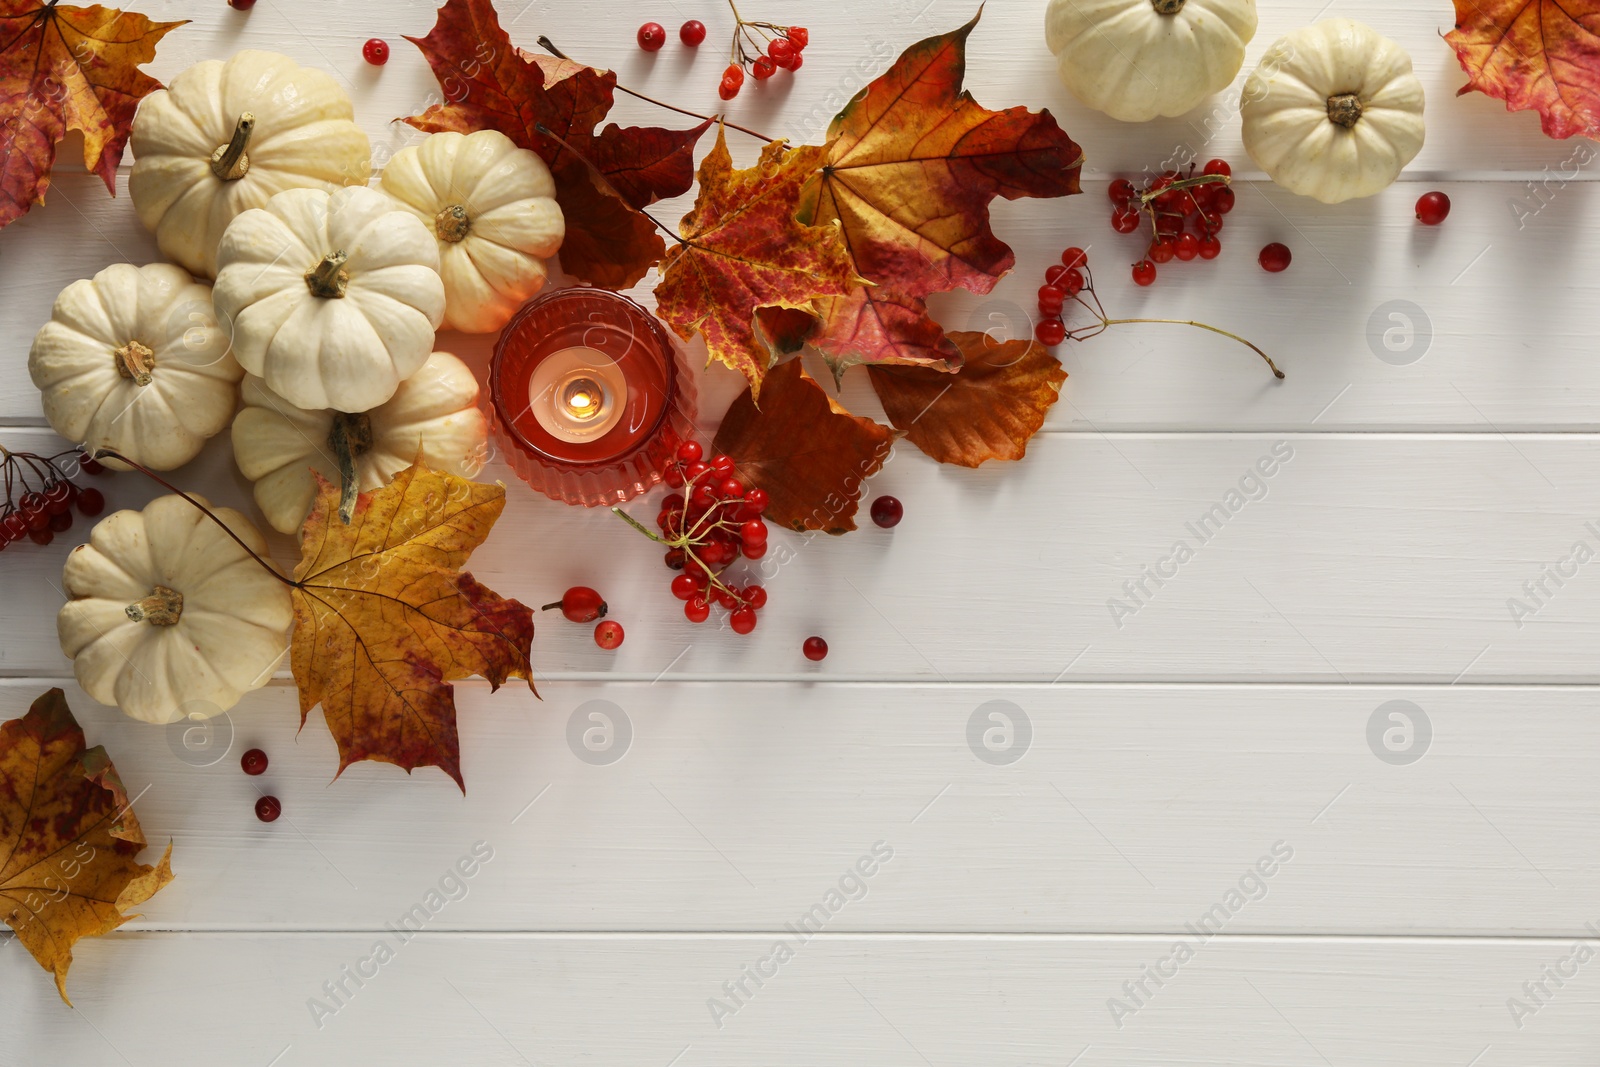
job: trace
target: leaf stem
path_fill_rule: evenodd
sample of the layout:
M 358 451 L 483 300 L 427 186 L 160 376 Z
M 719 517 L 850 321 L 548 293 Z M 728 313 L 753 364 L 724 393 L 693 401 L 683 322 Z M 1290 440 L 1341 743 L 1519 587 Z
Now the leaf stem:
M 1259 355 L 1271 369 L 1275 377 L 1280 380 L 1285 378 L 1285 374 L 1265 352 L 1257 346 L 1239 335 L 1209 324 L 1193 320 L 1185 320 L 1166 318 L 1130 318 L 1116 319 L 1102 318 L 1101 325 L 1108 328 L 1117 324 L 1160 323 L 1184 325 L 1203 329 L 1232 339 L 1246 346 Z

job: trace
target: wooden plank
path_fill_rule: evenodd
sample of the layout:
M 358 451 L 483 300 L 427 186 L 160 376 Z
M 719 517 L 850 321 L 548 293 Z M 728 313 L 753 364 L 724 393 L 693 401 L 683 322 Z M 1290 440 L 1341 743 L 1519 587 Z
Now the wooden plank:
M 259 935 L 121 935 L 79 947 L 70 985 L 77 1012 L 62 1007 L 48 978 L 14 947 L 0 953 L 7 992 L 0 1014 L 13 1043 L 7 1062 L 329 1065 L 360 1063 L 804 1065 L 836 1061 L 902 1067 L 955 1064 L 1282 1067 L 1548 1064 L 1557 1067 L 1591 1063 L 1596 986 L 1569 942 L 1295 941 L 1215 938 L 1177 965 L 1168 939 L 951 939 L 814 935 L 780 962 L 772 935 L 686 938 L 458 936 L 423 933 L 402 945 L 393 934 Z M 1516 1027 L 1506 1002 L 1528 1000 L 1523 983 L 1545 980 L 1546 1001 Z M 1150 994 L 1117 1028 L 1107 1002 L 1132 1003 L 1123 985 L 1141 981 Z M 722 984 L 740 981 L 751 994 L 717 1024 L 707 1002 L 731 1003 Z M 1569 972 L 1560 988 L 1541 975 L 1558 964 Z M 769 970 L 760 988 L 744 976 L 746 967 Z M 1159 988 L 1145 977 L 1156 966 L 1170 974 Z M 324 991 L 343 980 L 345 995 Z M 490 864 L 478 879 L 499 877 Z
M 1180 933 L 1231 900 L 1217 919 L 1230 934 L 1584 934 L 1600 890 L 1600 864 L 1581 842 L 1600 812 L 1600 733 L 1594 688 L 711 685 L 546 683 L 542 703 L 517 690 L 459 689 L 465 798 L 441 772 L 359 763 L 331 782 L 338 759 L 319 712 L 300 733 L 294 690 L 280 686 L 252 695 L 211 731 L 145 726 L 70 692 L 90 739 L 112 753 L 151 841 L 175 840 L 175 882 L 145 907 L 137 929 L 378 930 L 408 909 L 413 893 L 479 839 L 495 850 L 494 871 L 435 924 L 450 930 L 778 930 L 881 841 L 893 852 L 867 894 L 829 923 L 833 931 L 922 931 Z M 11 718 L 44 688 L 37 682 L 0 685 L 0 712 Z M 268 827 L 255 821 L 252 804 L 265 791 L 283 801 L 283 819 Z M 242 775 L 237 758 L 260 746 L 272 763 L 259 780 Z

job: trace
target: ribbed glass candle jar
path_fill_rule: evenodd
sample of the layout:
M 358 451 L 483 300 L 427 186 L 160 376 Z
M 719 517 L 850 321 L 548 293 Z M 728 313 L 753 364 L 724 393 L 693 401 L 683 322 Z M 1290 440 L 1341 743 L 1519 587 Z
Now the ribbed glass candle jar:
M 691 434 L 695 410 L 694 381 L 679 351 L 659 321 L 633 301 L 605 289 L 569 288 L 541 294 L 519 310 L 498 338 L 489 372 L 489 388 L 483 392 L 486 413 L 500 450 L 515 473 L 534 490 L 566 503 L 591 507 L 617 504 L 650 490 L 680 443 Z

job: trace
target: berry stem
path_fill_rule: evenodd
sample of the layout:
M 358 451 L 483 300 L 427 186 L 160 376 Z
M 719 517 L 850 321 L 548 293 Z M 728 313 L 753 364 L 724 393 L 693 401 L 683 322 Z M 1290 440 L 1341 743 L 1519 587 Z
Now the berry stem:
M 1203 329 L 1232 339 L 1246 346 L 1259 355 L 1271 369 L 1275 377 L 1280 380 L 1285 378 L 1285 374 L 1265 352 L 1257 346 L 1239 335 L 1209 324 L 1193 320 L 1185 320 L 1165 318 L 1130 318 L 1116 319 L 1102 318 L 1101 325 L 1107 328 L 1117 324 L 1160 323 L 1184 325 Z
M 769 143 L 774 139 L 762 133 L 728 121 L 721 115 L 706 115 L 673 105 L 631 89 L 618 83 L 615 89 L 633 97 L 671 111 L 690 117 L 721 122 L 726 126 Z M 540 36 L 537 40 L 540 46 L 556 57 L 571 60 L 546 36 Z

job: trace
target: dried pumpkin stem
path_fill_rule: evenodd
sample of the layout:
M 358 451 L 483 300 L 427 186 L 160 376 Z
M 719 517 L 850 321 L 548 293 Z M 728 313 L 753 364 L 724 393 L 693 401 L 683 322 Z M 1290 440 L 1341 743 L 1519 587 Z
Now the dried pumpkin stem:
M 246 150 L 256 123 L 254 115 L 248 111 L 239 116 L 230 141 L 214 150 L 210 163 L 212 171 L 219 180 L 232 181 L 242 178 L 249 171 L 250 163 Z
M 122 378 L 131 380 L 141 387 L 150 385 L 153 379 L 153 370 L 155 366 L 153 351 L 135 339 L 114 351 L 117 370 Z
M 338 462 L 341 480 L 340 519 L 347 526 L 352 520 L 359 493 L 359 480 L 355 465 L 356 460 L 373 448 L 373 436 L 370 417 L 367 413 L 355 414 L 340 413 L 335 415 L 328 440 Z
M 308 287 L 313 295 L 325 299 L 339 299 L 344 297 L 349 280 L 348 272 L 343 269 L 348 259 L 347 253 L 343 249 L 326 254 L 319 264 L 306 273 L 305 277 Z
M 471 221 L 465 206 L 461 204 L 454 204 L 443 209 L 436 215 L 434 223 L 437 236 L 441 240 L 452 244 L 462 242 L 471 231 Z
M 135 622 L 146 622 L 153 626 L 174 626 L 181 618 L 184 600 L 182 592 L 158 584 L 149 595 L 127 606 L 124 613 Z
M 1326 104 L 1329 121 L 1347 129 L 1352 128 L 1363 115 L 1363 106 L 1358 96 L 1354 93 L 1340 93 L 1328 97 Z
M 1186 0 L 1151 0 L 1153 9 L 1160 15 L 1169 16 L 1175 15 L 1184 7 Z

